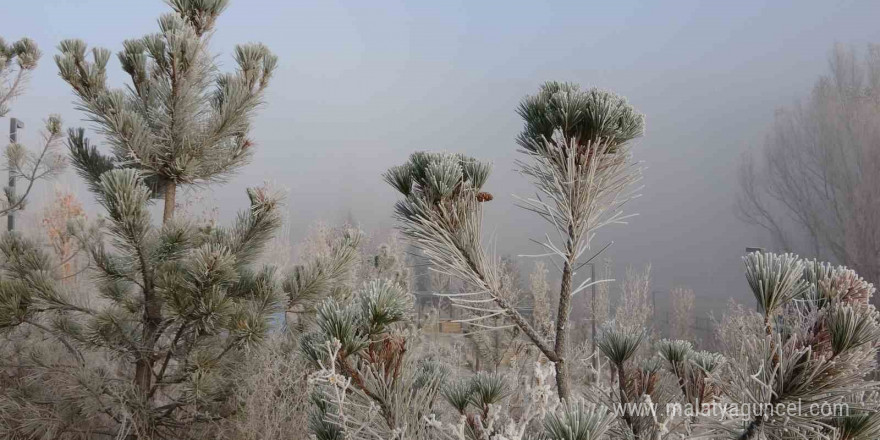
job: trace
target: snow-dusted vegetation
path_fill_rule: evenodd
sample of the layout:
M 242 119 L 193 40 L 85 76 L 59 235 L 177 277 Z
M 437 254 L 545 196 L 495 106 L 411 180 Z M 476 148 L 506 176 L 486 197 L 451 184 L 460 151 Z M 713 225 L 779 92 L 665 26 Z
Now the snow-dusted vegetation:
M 597 238 L 610 226 L 628 228 L 630 201 L 639 196 L 643 167 L 632 147 L 644 136 L 647 117 L 617 93 L 564 82 L 546 82 L 514 108 L 523 125 L 510 152 L 533 192 L 515 200 L 520 209 L 544 221 L 547 232 L 518 258 L 495 254 L 483 214 L 503 202 L 490 193 L 492 168 L 488 161 L 453 152 L 413 151 L 380 176 L 398 199 L 387 211 L 397 225 L 395 231 L 366 231 L 353 224 L 316 225 L 299 246 L 291 246 L 282 192 L 265 185 L 243 190 L 239 215 L 228 221 L 194 213 L 179 194 L 224 181 L 256 153 L 251 131 L 276 71 L 277 57 L 262 43 L 235 46 L 232 67 L 219 65 L 209 43 L 228 0 L 169 0 L 170 11 L 158 19 L 159 32 L 125 42 L 116 59 L 125 75 L 125 87 L 111 87 L 111 52 L 74 39 L 60 42 L 54 61 L 89 126 L 63 131 L 59 117 L 48 117 L 43 146 L 32 150 L 16 143 L 7 148 L 8 163 L 20 186 L 6 189 L 0 212 L 8 216 L 25 209 L 35 186 L 45 185 L 67 167 L 74 169 L 98 207 L 91 212 L 74 193 L 59 187 L 41 212 L 41 224 L 3 233 L 0 248 L 0 437 L 12 439 L 163 439 L 676 440 L 680 439 L 869 440 L 880 438 L 880 389 L 875 381 L 880 318 L 873 305 L 874 285 L 840 262 L 875 273 L 876 252 L 867 215 L 876 205 L 865 168 L 876 123 L 877 52 L 872 51 L 865 80 L 854 80 L 861 63 L 837 52 L 845 85 L 823 81 L 813 99 L 814 109 L 791 117 L 825 121 L 820 136 L 802 126 L 780 125 L 764 171 L 788 180 L 760 179 L 755 167 L 746 165 L 742 211 L 786 239 L 774 200 L 795 211 L 821 187 L 811 178 L 808 194 L 797 190 L 800 173 L 779 163 L 797 143 L 790 133 L 857 144 L 855 156 L 835 164 L 824 180 L 839 193 L 811 208 L 823 215 L 796 217 L 833 263 L 760 249 L 743 255 L 741 270 L 754 302 L 730 305 L 700 333 L 693 289 L 673 288 L 667 321 L 659 320 L 652 294 L 652 268 L 630 269 L 617 280 Z M 0 41 L 0 117 L 7 112 L 41 55 L 35 44 L 27 38 L 11 44 Z M 854 118 L 851 132 L 833 111 L 837 104 Z

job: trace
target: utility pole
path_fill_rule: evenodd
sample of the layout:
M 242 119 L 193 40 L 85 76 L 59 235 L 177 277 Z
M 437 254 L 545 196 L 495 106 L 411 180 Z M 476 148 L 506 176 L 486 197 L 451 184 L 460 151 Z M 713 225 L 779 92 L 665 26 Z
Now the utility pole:
M 15 189 L 16 181 L 14 165 L 10 160 L 9 166 L 8 189 L 8 195 L 10 198 L 10 202 L 14 203 L 16 194 Z M 24 129 L 24 123 L 16 118 L 10 118 L 10 133 L 9 138 L 11 144 L 17 144 L 17 129 Z M 15 222 L 14 209 L 11 209 L 7 215 L 7 227 L 10 232 L 14 230 Z

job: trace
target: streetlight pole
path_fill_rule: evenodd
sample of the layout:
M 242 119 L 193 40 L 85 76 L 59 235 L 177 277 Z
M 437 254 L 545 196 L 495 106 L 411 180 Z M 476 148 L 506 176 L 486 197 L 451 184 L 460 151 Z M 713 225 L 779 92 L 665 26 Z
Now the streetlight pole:
M 14 166 L 10 159 L 9 167 L 8 188 L 8 195 L 10 198 L 10 202 L 15 203 L 15 192 L 16 180 Z M 24 129 L 24 123 L 16 118 L 10 118 L 10 133 L 9 138 L 11 144 L 17 144 L 17 129 Z M 7 228 L 10 232 L 14 230 L 15 222 L 14 209 L 11 209 L 7 215 Z

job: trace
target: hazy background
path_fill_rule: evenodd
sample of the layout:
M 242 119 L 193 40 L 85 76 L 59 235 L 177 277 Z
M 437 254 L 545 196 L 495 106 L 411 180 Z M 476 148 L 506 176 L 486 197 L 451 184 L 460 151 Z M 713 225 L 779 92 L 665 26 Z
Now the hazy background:
M 297 242 L 315 220 L 338 222 L 352 217 L 370 232 L 390 229 L 394 192 L 381 181 L 380 174 L 418 148 L 462 152 L 494 162 L 495 171 L 487 187 L 496 197 L 487 207 L 487 233 L 494 233 L 498 253 L 534 253 L 537 249 L 527 238 L 543 236 L 545 224 L 515 206 L 510 194 L 529 195 L 529 184 L 514 171 L 515 137 L 522 125 L 514 110 L 519 100 L 547 80 L 561 80 L 610 89 L 627 97 L 647 118 L 647 135 L 639 141 L 634 154 L 646 164 L 643 196 L 628 208 L 640 214 L 627 226 L 613 226 L 600 232 L 595 245 L 615 241 L 605 255 L 614 260 L 619 274 L 626 265 L 654 264 L 654 291 L 685 285 L 696 290 L 698 309 L 717 308 L 729 297 L 749 300 L 739 258 L 747 245 L 771 245 L 759 231 L 735 219 L 733 206 L 737 189 L 737 168 L 742 152 L 760 145 L 775 110 L 807 94 L 818 76 L 826 71 L 827 55 L 835 41 L 861 48 L 869 42 L 880 42 L 880 1 L 599 2 L 355 1 L 308 1 L 234 0 L 218 24 L 213 47 L 227 66 L 235 43 L 263 41 L 280 57 L 280 66 L 254 130 L 259 149 L 253 162 L 233 181 L 204 195 L 222 207 L 221 218 L 247 205 L 243 187 L 270 181 L 288 190 L 292 239 Z M 169 9 L 159 0 L 5 0 L 0 7 L 0 35 L 11 41 L 27 35 L 37 41 L 45 55 L 25 95 L 13 104 L 11 114 L 29 124 L 23 139 L 34 144 L 40 122 L 50 113 L 60 113 L 69 127 L 83 124 L 67 85 L 58 77 L 52 57 L 61 38 L 77 38 L 118 52 L 123 40 L 157 31 L 155 19 Z M 110 83 L 121 87 L 124 77 L 113 57 Z M 75 176 L 63 180 L 90 200 Z M 43 184 L 36 198 L 44 198 L 51 186 Z

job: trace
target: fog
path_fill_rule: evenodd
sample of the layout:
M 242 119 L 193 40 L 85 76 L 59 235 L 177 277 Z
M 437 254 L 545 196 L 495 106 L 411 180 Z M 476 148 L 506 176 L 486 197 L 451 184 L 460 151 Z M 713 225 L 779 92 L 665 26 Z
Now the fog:
M 486 207 L 485 227 L 500 254 L 536 253 L 537 247 L 527 239 L 541 237 L 548 228 L 538 218 L 516 207 L 511 194 L 530 195 L 530 185 L 515 169 L 516 147 L 514 140 L 522 124 L 514 109 L 521 98 L 549 79 L 607 88 L 624 96 L 647 117 L 646 135 L 636 143 L 635 156 L 645 164 L 643 196 L 627 207 L 638 215 L 627 225 L 601 229 L 593 245 L 615 242 L 604 254 L 618 266 L 653 264 L 655 291 L 685 286 L 695 289 L 699 309 L 719 307 L 729 296 L 745 302 L 749 298 L 740 260 L 746 246 L 773 246 L 759 230 L 736 219 L 737 166 L 744 151 L 760 146 L 776 109 L 807 95 L 815 80 L 826 71 L 828 52 L 836 42 L 860 47 L 880 40 L 880 3 L 867 1 L 669 2 L 369 2 L 234 0 L 218 24 L 212 48 L 227 65 L 234 44 L 260 40 L 280 57 L 280 66 L 253 131 L 259 148 L 252 163 L 229 183 L 212 189 L 207 196 L 221 206 L 224 219 L 247 204 L 243 188 L 268 181 L 286 189 L 294 241 L 300 239 L 314 221 L 338 222 L 351 216 L 368 232 L 392 228 L 391 211 L 396 195 L 379 177 L 387 167 L 403 162 L 409 153 L 422 149 L 462 152 L 494 163 L 494 173 L 486 188 L 496 196 Z M 25 141 L 36 141 L 36 129 L 49 113 L 60 113 L 69 127 L 86 124 L 74 107 L 71 91 L 58 76 L 51 58 L 60 39 L 76 37 L 117 52 L 124 40 L 156 31 L 155 18 L 168 9 L 159 0 L 39 0 L 2 2 L 0 35 L 11 41 L 27 35 L 38 43 L 45 54 L 24 96 L 14 103 L 10 115 L 26 121 Z M 124 77 L 114 57 L 109 81 L 121 87 Z M 63 178 L 77 189 L 76 176 Z

